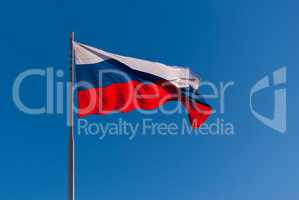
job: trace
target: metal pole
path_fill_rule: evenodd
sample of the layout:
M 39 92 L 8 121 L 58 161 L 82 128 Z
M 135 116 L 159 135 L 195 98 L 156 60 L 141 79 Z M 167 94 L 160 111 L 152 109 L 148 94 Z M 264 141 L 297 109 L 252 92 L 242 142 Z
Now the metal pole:
M 74 128 L 73 126 L 74 122 L 73 118 L 74 102 L 73 97 L 74 77 L 74 51 L 73 46 L 74 36 L 74 32 L 70 32 L 70 67 L 69 71 L 70 75 L 69 80 L 70 78 L 69 89 L 69 121 L 69 134 L 68 155 L 68 200 L 73 200 L 75 199 L 74 186 L 75 181 L 74 174 L 74 168 L 75 164 L 74 159 Z

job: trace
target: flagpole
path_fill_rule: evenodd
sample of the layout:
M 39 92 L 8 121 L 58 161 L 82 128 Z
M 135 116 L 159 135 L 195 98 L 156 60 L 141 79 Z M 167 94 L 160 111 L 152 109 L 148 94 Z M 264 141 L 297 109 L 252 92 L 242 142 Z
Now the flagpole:
M 74 188 L 75 186 L 74 168 L 75 164 L 75 154 L 74 149 L 75 151 L 74 144 L 74 126 L 73 128 L 74 122 L 73 116 L 74 106 L 73 90 L 74 84 L 74 51 L 73 46 L 74 36 L 74 32 L 70 32 L 70 63 L 69 72 L 70 76 L 69 77 L 70 81 L 69 86 L 69 114 L 68 112 L 69 118 L 69 134 L 68 155 L 68 200 L 74 200 L 75 198 Z

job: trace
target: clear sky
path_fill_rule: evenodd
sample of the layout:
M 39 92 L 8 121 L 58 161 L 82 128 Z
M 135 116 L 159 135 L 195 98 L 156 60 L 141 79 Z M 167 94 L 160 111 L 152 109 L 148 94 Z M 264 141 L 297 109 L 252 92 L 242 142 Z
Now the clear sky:
M 28 115 L 20 111 L 15 105 L 12 99 L 12 89 L 13 83 L 18 74 L 27 69 L 53 67 L 57 70 L 62 68 L 67 75 L 69 47 L 69 31 L 75 31 L 77 41 L 117 53 L 157 61 L 172 65 L 188 66 L 204 80 L 210 81 L 219 88 L 220 83 L 235 82 L 225 93 L 225 113 L 219 113 L 219 98 L 206 100 L 218 112 L 210 117 L 207 124 L 215 123 L 219 118 L 234 125 L 234 134 L 229 136 L 217 135 L 201 135 L 143 136 L 139 134 L 131 141 L 125 136 L 110 136 L 102 140 L 93 135 L 76 134 L 76 199 L 110 199 L 135 200 L 170 199 L 176 200 L 189 199 L 237 200 L 290 199 L 299 199 L 299 173 L 298 96 L 299 50 L 298 2 L 289 0 L 253 0 L 249 1 L 229 0 L 200 0 L 180 1 L 176 0 L 126 1 L 57 0 L 37 1 L 12 1 L 0 2 L 0 45 L 1 64 L 0 95 L 1 128 L 0 135 L 0 199 L 10 200 L 23 199 L 38 200 L 67 199 L 67 148 L 68 130 L 65 124 L 65 114 L 39 115 Z M 264 125 L 253 116 L 249 107 L 249 91 L 258 80 L 283 66 L 287 66 L 287 131 L 282 134 Z M 152 115 L 144 115 L 136 111 L 126 114 L 115 114 L 103 117 L 89 117 L 90 121 L 103 124 L 121 119 L 134 124 L 145 118 L 150 118 L 156 123 L 176 123 L 182 129 L 182 119 L 187 118 L 186 114 L 166 115 L 160 112 Z M 23 82 L 21 94 L 22 99 L 27 105 L 37 107 L 45 104 L 45 80 L 40 77 L 34 77 Z M 272 117 L 274 88 L 270 87 L 254 98 L 255 109 L 268 117 Z M 66 75 L 57 81 L 67 80 Z

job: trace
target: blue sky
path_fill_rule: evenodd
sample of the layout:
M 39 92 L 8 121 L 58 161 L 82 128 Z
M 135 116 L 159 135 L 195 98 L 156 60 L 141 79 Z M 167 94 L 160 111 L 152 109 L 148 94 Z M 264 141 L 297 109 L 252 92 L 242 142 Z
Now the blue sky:
M 0 88 L 2 92 L 0 98 L 2 115 L 1 119 L 0 154 L 0 199 L 66 199 L 67 179 L 67 146 L 68 130 L 65 124 L 65 116 L 57 114 L 32 116 L 21 112 L 15 105 L 12 99 L 12 85 L 18 74 L 27 69 L 53 67 L 67 71 L 68 63 L 69 31 L 75 31 L 77 41 L 117 53 L 162 62 L 167 64 L 188 66 L 204 80 L 210 81 L 217 85 L 233 81 L 234 85 L 227 92 L 225 98 L 225 113 L 212 115 L 206 123 L 211 123 L 220 118 L 234 125 L 234 134 L 230 136 L 192 135 L 162 136 L 140 136 L 131 141 L 124 137 L 111 137 L 101 140 L 94 136 L 76 135 L 76 195 L 78 199 L 217 199 L 274 199 L 299 199 L 298 124 L 298 56 L 299 50 L 298 3 L 294 1 L 263 0 L 241 1 L 233 0 L 225 1 L 207 0 L 179 1 L 175 0 L 155 1 L 63 1 L 30 1 L 1 1 L 0 12 L 1 31 L 0 36 L 1 46 L 0 50 L 2 74 Z M 264 125 L 251 114 L 249 107 L 249 91 L 258 80 L 283 66 L 287 66 L 287 132 L 282 134 Z M 45 81 L 35 76 L 22 85 L 21 97 L 26 104 L 32 106 L 44 105 L 45 99 Z M 257 111 L 271 117 L 273 108 L 273 92 L 275 88 L 270 88 L 254 100 Z M 104 124 L 115 122 L 120 118 L 136 124 L 145 116 L 136 111 L 125 115 L 117 114 L 104 117 L 90 117 L 91 121 Z M 181 119 L 188 117 L 183 114 L 175 114 L 170 117 L 160 112 L 151 116 L 154 122 L 165 123 L 175 122 L 182 128 Z M 208 100 L 215 110 L 219 110 L 219 99 Z M 58 81 L 67 80 L 66 76 Z

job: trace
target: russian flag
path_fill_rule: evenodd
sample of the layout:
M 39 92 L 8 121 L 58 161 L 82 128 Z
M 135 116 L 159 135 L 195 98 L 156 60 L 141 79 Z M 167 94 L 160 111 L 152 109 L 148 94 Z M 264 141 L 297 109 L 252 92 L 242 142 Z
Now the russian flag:
M 212 109 L 199 95 L 198 91 L 199 83 L 199 79 L 191 74 L 191 72 L 186 68 L 168 66 L 163 64 L 134 58 L 118 55 L 76 42 L 73 43 L 76 68 L 75 66 L 76 79 L 78 83 L 78 116 L 83 117 L 96 114 L 103 115 L 115 112 L 128 112 L 137 109 L 150 110 L 158 108 L 161 105 L 169 101 L 180 101 L 187 110 L 190 122 L 193 128 L 197 128 L 206 120 L 211 113 Z

